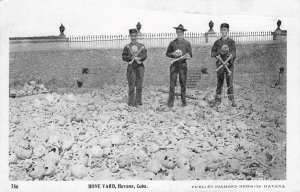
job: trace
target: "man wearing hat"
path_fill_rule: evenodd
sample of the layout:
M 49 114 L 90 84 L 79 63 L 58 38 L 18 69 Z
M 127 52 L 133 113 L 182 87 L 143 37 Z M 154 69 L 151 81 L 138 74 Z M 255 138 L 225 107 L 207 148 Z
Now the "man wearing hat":
M 236 50 L 235 41 L 232 39 L 228 37 L 229 28 L 229 24 L 225 23 L 223 23 L 220 27 L 220 31 L 222 35 L 221 39 L 216 40 L 212 48 L 211 53 L 211 57 L 215 57 L 217 60 L 216 64 L 218 69 L 217 74 L 217 86 L 215 100 L 213 104 L 216 106 L 220 104 L 221 102 L 221 98 L 224 80 L 224 79 L 226 75 L 227 91 L 228 97 L 233 107 L 236 107 L 236 105 L 234 97 L 233 82 L 233 78 L 234 62 L 236 58 Z M 226 66 L 222 65 L 225 63 Z
M 129 32 L 130 37 L 131 41 L 130 44 L 126 45 L 123 50 L 122 57 L 124 61 L 128 62 L 127 71 L 127 77 L 129 89 L 128 94 L 128 104 L 129 106 L 133 106 L 142 105 L 142 88 L 145 68 L 144 67 L 143 61 L 147 59 L 147 51 L 145 47 L 142 43 L 137 42 L 137 37 L 138 33 L 137 29 L 130 29 Z
M 186 91 L 187 69 L 187 64 L 186 60 L 191 59 L 192 55 L 192 50 L 190 42 L 185 39 L 184 38 L 184 32 L 187 30 L 185 29 L 184 28 L 181 24 L 177 27 L 173 27 L 176 29 L 177 38 L 175 40 L 171 41 L 167 49 L 166 56 L 172 58 L 178 58 L 178 60 L 172 63 L 170 67 L 170 86 L 168 103 L 168 107 L 173 107 L 174 105 L 175 93 L 175 89 L 177 77 L 178 73 L 179 75 L 179 79 L 181 90 L 181 94 L 182 106 L 186 106 L 187 105 L 186 98 Z

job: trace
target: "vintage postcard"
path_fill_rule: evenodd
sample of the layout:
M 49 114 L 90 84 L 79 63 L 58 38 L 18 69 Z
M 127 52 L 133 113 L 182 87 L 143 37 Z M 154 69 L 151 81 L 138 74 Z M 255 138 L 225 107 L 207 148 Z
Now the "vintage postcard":
M 300 96 L 299 75 L 299 1 L 219 0 L 167 0 L 163 1 L 131 0 L 124 1 L 42 0 L 0 0 L 1 74 L 1 133 L 0 191 L 194 191 L 277 191 L 300 192 L 299 165 L 299 101 Z

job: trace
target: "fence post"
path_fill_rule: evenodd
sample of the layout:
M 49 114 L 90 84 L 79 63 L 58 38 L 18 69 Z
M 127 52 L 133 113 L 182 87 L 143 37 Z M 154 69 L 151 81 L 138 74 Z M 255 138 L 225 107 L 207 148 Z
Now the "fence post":
M 273 40 L 286 41 L 287 37 L 287 30 L 281 30 L 280 28 L 281 24 L 281 20 L 278 20 L 277 23 L 277 28 L 272 34 L 273 36 Z
M 212 44 L 213 42 L 214 44 L 214 40 L 215 42 L 217 38 L 216 34 L 213 29 L 214 24 L 213 21 L 210 21 L 209 24 L 208 23 L 210 29 L 209 29 L 207 33 L 205 33 L 206 43 Z

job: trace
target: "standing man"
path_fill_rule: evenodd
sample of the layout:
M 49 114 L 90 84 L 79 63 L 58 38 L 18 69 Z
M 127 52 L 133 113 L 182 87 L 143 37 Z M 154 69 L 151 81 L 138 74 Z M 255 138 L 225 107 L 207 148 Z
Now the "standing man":
M 129 32 L 130 38 L 131 40 L 130 44 L 126 45 L 123 50 L 122 57 L 124 61 L 128 62 L 127 71 L 127 77 L 129 89 L 128 94 L 128 104 L 129 106 L 133 106 L 142 105 L 142 90 L 144 74 L 144 70 L 145 70 L 144 66 L 143 61 L 147 59 L 147 51 L 145 47 L 142 43 L 137 42 L 137 37 L 138 33 L 137 29 L 130 29 Z
M 233 82 L 233 78 L 234 62 L 236 58 L 236 50 L 235 41 L 232 39 L 228 37 L 229 28 L 229 24 L 225 23 L 223 23 L 220 27 L 220 31 L 222 35 L 221 39 L 216 40 L 212 48 L 211 53 L 211 57 L 215 57 L 217 60 L 216 64 L 218 69 L 217 74 L 217 86 L 215 99 L 214 104 L 214 106 L 218 106 L 221 102 L 221 98 L 224 80 L 224 79 L 226 75 L 227 91 L 228 97 L 231 102 L 233 107 L 236 107 L 236 105 L 234 97 Z
M 168 47 L 166 54 L 167 57 L 173 58 L 177 58 L 178 60 L 172 63 L 170 67 L 170 86 L 168 103 L 168 107 L 173 107 L 174 105 L 175 93 L 175 89 L 177 77 L 178 73 L 179 75 L 179 80 L 181 89 L 181 93 L 182 107 L 187 106 L 186 97 L 186 91 L 187 69 L 187 65 L 186 60 L 191 59 L 192 55 L 192 51 L 190 42 L 184 39 L 184 33 L 187 29 L 184 29 L 183 25 L 180 24 L 178 27 L 174 27 L 176 30 L 177 37 L 175 40 L 171 41 Z

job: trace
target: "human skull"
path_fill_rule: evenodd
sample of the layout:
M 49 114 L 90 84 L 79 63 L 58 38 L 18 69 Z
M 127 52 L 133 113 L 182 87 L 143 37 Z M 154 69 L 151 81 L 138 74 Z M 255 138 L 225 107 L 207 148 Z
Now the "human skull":
M 132 51 L 135 55 L 138 51 L 138 47 L 135 45 L 134 44 L 131 48 Z
M 220 161 L 221 156 L 219 152 L 215 151 L 211 151 L 209 152 L 207 157 L 213 162 L 217 162 Z
M 170 156 L 167 156 L 167 155 L 163 158 L 162 163 L 162 165 L 167 168 L 169 169 L 173 169 L 175 167 L 176 163 L 176 161 L 174 157 Z
M 54 147 L 61 148 L 62 144 L 61 138 L 57 135 L 53 135 L 49 136 L 49 137 L 47 141 L 47 146 L 50 147 Z
M 150 146 L 148 148 L 149 152 L 154 153 L 158 151 L 159 151 L 160 148 L 159 145 L 153 142 L 152 142 Z
M 33 80 L 29 82 L 31 84 L 29 85 L 35 86 L 36 84 L 37 83 Z
M 156 159 L 153 159 L 149 161 L 147 165 L 147 169 L 152 172 L 155 173 L 157 173 L 162 167 L 162 165 L 160 161 Z
M 72 165 L 71 164 L 70 169 L 71 175 L 75 177 L 80 179 L 86 176 L 87 172 L 86 168 L 83 164 L 79 163 L 76 163 Z
M 32 166 L 30 167 L 28 172 L 29 176 L 35 179 L 41 179 L 44 175 L 45 171 L 43 165 L 40 163 L 36 164 L 32 164 Z
M 54 147 L 45 155 L 45 158 L 44 156 L 45 161 L 52 161 L 56 163 L 58 163 L 60 161 L 60 157 L 58 148 Z
M 225 45 L 222 45 L 220 52 L 221 55 L 227 55 L 229 52 L 229 46 L 227 44 L 223 44 Z
M 179 49 L 178 49 L 174 51 L 174 54 L 178 56 L 181 56 L 182 55 L 182 51 Z
M 227 162 L 227 167 L 231 172 L 235 172 L 240 170 L 241 165 L 239 160 L 235 159 L 231 159 L 231 160 Z
M 62 141 L 62 149 L 65 150 L 69 150 L 72 146 L 74 142 L 72 138 L 70 137 L 65 137 Z
M 117 162 L 120 168 L 129 167 L 131 166 L 131 158 L 129 154 L 123 154 L 125 155 L 121 155 L 117 158 Z
M 143 179 L 148 180 L 152 180 L 155 176 L 155 174 L 153 172 L 147 171 L 143 173 L 142 172 L 141 176 Z
M 117 161 L 113 160 L 110 160 L 108 166 L 109 166 L 109 170 L 113 173 L 118 172 L 120 167 L 119 168 L 119 163 L 118 165 Z
M 9 164 L 13 164 L 17 163 L 18 157 L 17 159 L 17 155 L 13 152 L 9 152 Z
M 32 153 L 32 149 L 28 148 L 20 147 L 22 146 L 17 146 L 14 151 L 16 155 L 19 159 L 29 159 L 31 157 Z
M 122 144 L 123 140 L 122 139 L 122 135 L 120 134 L 114 134 L 112 135 L 111 135 L 110 139 L 112 144 L 114 145 L 118 145 Z
M 177 166 L 181 169 L 185 170 L 189 170 L 190 168 L 190 166 L 189 159 L 183 156 L 181 156 L 177 158 Z
M 38 144 L 33 150 L 33 155 L 39 158 L 45 155 L 47 151 L 46 147 L 42 144 Z
M 173 170 L 168 169 L 166 170 L 165 171 L 161 176 L 162 179 L 165 180 L 173 180 L 174 179 L 174 175 Z
M 103 152 L 102 148 L 100 146 L 96 145 L 94 146 L 92 146 L 89 150 L 91 157 L 100 158 L 102 157 L 104 153 Z
M 48 176 L 52 176 L 56 174 L 56 166 L 55 162 L 51 161 L 46 161 L 44 164 L 44 168 L 45 172 L 44 175 Z

